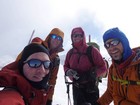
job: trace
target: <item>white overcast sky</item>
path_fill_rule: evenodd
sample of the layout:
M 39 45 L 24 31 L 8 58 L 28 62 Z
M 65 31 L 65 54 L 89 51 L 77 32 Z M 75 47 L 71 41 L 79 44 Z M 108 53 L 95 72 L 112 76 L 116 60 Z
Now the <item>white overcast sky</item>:
M 88 35 L 90 34 L 93 41 L 98 42 L 101 47 L 101 52 L 103 55 L 107 53 L 103 46 L 102 37 L 103 33 L 108 29 L 114 27 L 119 27 L 127 36 L 130 42 L 131 47 L 135 47 L 140 45 L 140 39 L 139 41 L 140 31 L 139 27 L 140 23 L 140 6 L 139 0 L 0 0 L 0 56 L 0 60 L 5 56 L 12 57 L 16 57 L 17 55 L 23 48 L 28 42 L 32 32 L 35 29 L 34 37 L 37 36 L 43 39 L 47 36 L 51 29 L 57 27 L 63 30 L 65 34 L 64 43 L 65 53 L 71 48 L 71 44 L 70 35 L 72 28 L 79 26 L 83 28 L 87 36 L 87 43 L 88 41 Z

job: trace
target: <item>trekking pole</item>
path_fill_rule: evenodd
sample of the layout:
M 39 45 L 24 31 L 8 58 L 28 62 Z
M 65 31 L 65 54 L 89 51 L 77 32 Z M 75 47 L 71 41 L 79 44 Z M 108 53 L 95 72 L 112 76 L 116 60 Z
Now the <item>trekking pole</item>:
M 71 102 L 69 91 L 69 84 L 67 84 L 67 88 L 68 100 L 68 105 L 72 105 Z
M 28 44 L 30 44 L 33 36 L 35 32 L 35 31 L 34 29 L 30 37 Z
M 70 93 L 70 88 L 69 90 L 70 86 L 71 83 L 72 85 L 72 82 L 68 82 L 67 78 L 66 77 L 67 76 L 63 76 L 65 77 L 65 82 L 67 87 L 67 92 L 66 92 L 68 95 L 68 105 L 72 105 L 70 95 L 69 91 Z

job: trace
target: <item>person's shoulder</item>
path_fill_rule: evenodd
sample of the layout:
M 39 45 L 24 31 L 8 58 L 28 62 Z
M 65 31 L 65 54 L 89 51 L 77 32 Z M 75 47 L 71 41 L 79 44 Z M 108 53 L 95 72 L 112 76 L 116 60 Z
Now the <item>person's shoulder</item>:
M 140 51 L 140 46 L 137 46 L 139 47 L 132 48 L 133 51 Z
M 133 62 L 139 62 L 140 64 L 140 46 L 138 47 L 136 47 L 132 49 L 135 54 L 135 56 L 133 60 Z
M 93 52 L 99 52 L 99 49 L 94 46 L 91 45 L 86 48 L 88 49 L 92 49 Z
M 69 53 L 73 52 L 74 48 L 70 48 L 67 53 Z

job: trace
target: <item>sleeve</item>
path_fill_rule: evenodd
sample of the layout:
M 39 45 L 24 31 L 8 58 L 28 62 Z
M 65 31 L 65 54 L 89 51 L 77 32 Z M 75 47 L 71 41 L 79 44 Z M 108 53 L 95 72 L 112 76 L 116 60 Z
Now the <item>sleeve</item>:
M 49 81 L 49 83 L 52 87 L 51 91 L 49 91 L 48 95 L 48 99 L 51 100 L 52 100 L 54 92 L 54 89 L 56 84 L 57 76 L 59 68 L 59 66 L 55 67 L 54 67 L 51 74 Z
M 24 77 L 21 76 L 16 72 L 12 70 L 6 69 L 2 69 L 0 72 L 0 87 L 16 87 L 20 92 L 23 96 L 27 98 L 30 97 L 30 93 L 28 94 L 27 90 L 31 90 L 31 86 Z
M 2 69 L 0 72 L 0 85 L 1 87 L 12 86 L 10 87 L 15 86 L 16 86 L 16 80 L 17 76 L 14 71 L 5 69 Z
M 107 69 L 103 58 L 99 51 L 97 49 L 93 48 L 92 51 L 92 55 L 93 59 L 92 57 L 95 67 L 96 65 L 96 71 L 97 77 L 101 76 L 102 74 L 108 71 Z
M 118 96 L 114 98 L 114 104 L 117 105 L 139 105 L 137 104 L 129 101 L 129 100 L 122 98 L 124 97 Z
M 107 88 L 103 95 L 98 99 L 98 103 L 101 105 L 109 105 L 113 100 L 113 95 L 112 97 L 113 89 L 113 81 L 111 77 L 111 73 L 112 75 L 111 70 L 111 68 L 109 72 L 108 79 Z
M 18 62 L 17 61 L 13 61 L 15 62 L 10 63 L 3 67 L 3 70 L 6 69 L 4 70 L 9 69 L 14 71 L 17 70 L 18 66 Z
M 64 72 L 66 73 L 67 70 L 70 69 L 70 63 L 69 65 L 70 55 L 71 57 L 70 50 L 66 55 L 66 56 L 64 64 Z

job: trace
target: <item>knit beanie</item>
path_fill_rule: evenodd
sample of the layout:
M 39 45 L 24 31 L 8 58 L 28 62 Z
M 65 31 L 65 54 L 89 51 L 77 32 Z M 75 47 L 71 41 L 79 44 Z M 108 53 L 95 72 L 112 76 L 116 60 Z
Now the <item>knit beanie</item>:
M 38 89 L 47 88 L 47 84 L 48 80 L 50 74 L 46 75 L 43 79 L 43 80 L 39 82 L 35 82 L 28 79 L 26 77 L 23 72 L 23 69 L 24 61 L 26 61 L 29 56 L 35 53 L 42 52 L 46 53 L 49 57 L 49 52 L 48 51 L 43 45 L 35 43 L 30 43 L 32 44 L 27 45 L 23 50 L 21 57 L 18 64 L 18 67 L 21 74 L 22 75 L 27 79 L 32 86 Z
M 124 61 L 129 57 L 130 57 L 132 53 L 132 49 L 130 47 L 129 42 L 125 34 L 120 30 L 119 29 L 118 27 L 114 27 L 116 28 L 112 28 L 106 31 L 103 35 L 103 38 L 104 44 L 107 40 L 112 39 L 119 39 L 122 44 L 124 51 L 123 52 L 123 56 L 122 60 Z

